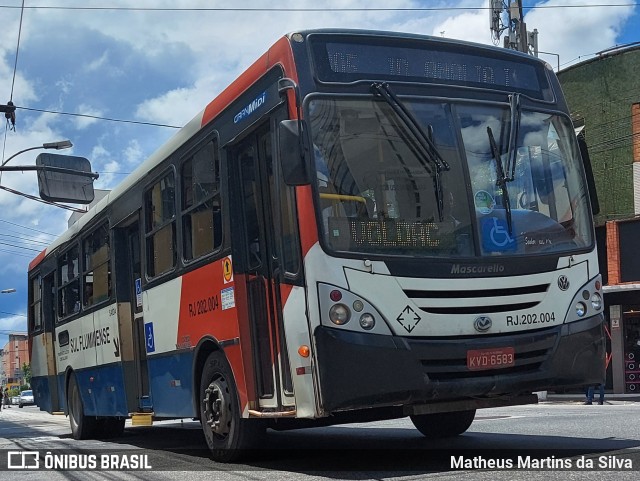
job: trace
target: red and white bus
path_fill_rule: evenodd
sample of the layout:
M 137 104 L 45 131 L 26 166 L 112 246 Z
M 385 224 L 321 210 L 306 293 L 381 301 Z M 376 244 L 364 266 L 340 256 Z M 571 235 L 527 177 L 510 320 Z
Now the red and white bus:
M 29 325 L 33 390 L 40 409 L 68 413 L 74 438 L 119 435 L 126 419 L 199 418 L 215 459 L 232 460 L 267 427 L 280 428 L 410 416 L 418 430 L 431 437 L 459 435 L 469 427 L 478 408 L 535 402 L 533 391 L 568 388 L 603 382 L 605 346 L 601 287 L 585 169 L 564 98 L 552 69 L 539 59 L 512 51 L 441 38 L 368 31 L 318 30 L 287 34 L 202 111 L 29 265 Z

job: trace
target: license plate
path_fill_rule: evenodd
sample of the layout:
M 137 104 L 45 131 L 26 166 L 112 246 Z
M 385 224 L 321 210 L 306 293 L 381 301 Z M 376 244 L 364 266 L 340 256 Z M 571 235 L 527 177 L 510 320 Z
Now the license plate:
M 483 370 L 505 368 L 515 366 L 515 353 L 513 347 L 503 347 L 501 348 L 495 348 L 475 350 L 471 350 L 467 351 L 467 368 L 470 370 Z

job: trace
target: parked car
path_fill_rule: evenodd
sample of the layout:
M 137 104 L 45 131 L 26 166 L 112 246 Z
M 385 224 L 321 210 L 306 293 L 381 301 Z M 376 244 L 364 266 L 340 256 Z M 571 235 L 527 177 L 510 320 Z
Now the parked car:
M 21 408 L 26 405 L 33 405 L 35 404 L 32 390 L 25 390 L 20 393 L 19 400 L 19 408 Z
M 12 396 L 11 399 L 11 404 L 14 405 L 18 405 L 20 397 L 18 396 Z

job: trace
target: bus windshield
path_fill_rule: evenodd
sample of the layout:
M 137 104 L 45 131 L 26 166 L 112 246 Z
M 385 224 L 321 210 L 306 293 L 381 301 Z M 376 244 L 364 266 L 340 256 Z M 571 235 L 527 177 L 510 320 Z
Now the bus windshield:
M 580 158 L 573 128 L 568 117 L 522 109 L 515 117 L 512 106 L 461 102 L 447 103 L 412 99 L 401 101 L 417 122 L 436 152 L 426 152 L 409 126 L 388 103 L 378 98 L 335 98 L 322 97 L 310 100 L 308 107 L 313 142 L 320 230 L 328 250 L 365 254 L 458 257 L 557 253 L 574 251 L 593 245 L 587 191 L 580 166 Z M 441 158 L 448 168 L 442 170 L 433 158 Z

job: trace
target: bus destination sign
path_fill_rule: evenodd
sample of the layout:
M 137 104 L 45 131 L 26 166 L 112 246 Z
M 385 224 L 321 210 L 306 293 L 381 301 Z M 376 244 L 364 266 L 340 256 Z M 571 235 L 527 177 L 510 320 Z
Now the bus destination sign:
M 474 87 L 490 87 L 502 90 L 523 92 L 535 98 L 545 99 L 549 96 L 547 79 L 542 64 L 536 63 L 517 57 L 506 57 L 487 49 L 486 55 L 469 54 L 464 47 L 459 45 L 454 49 L 450 46 L 436 42 L 425 44 L 392 44 L 378 45 L 354 41 L 334 42 L 328 41 L 319 43 L 315 42 L 316 65 L 319 80 L 329 82 L 351 82 L 373 78 L 403 81 L 415 81 Z

